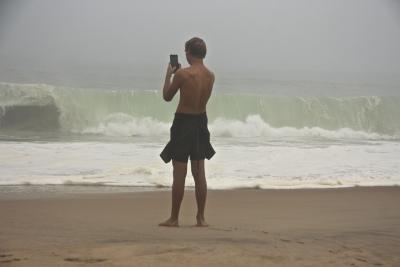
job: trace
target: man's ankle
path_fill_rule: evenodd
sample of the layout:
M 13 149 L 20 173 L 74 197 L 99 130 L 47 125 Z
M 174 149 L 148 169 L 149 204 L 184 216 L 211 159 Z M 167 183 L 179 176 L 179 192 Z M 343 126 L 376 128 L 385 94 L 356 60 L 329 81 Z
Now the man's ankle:
M 201 214 L 197 214 L 196 217 L 198 219 L 203 219 L 204 221 L 204 215 Z

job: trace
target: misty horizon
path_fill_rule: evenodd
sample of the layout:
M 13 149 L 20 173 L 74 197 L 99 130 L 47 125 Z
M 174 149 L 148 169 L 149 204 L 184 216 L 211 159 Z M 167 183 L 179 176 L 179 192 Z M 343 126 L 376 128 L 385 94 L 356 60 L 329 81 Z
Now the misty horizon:
M 159 80 L 164 73 L 169 54 L 177 52 L 181 63 L 185 66 L 184 42 L 195 35 L 204 39 L 209 47 L 205 63 L 217 73 L 217 84 L 229 80 L 263 79 L 270 81 L 349 82 L 398 86 L 400 81 L 400 5 L 395 1 L 303 1 L 254 1 L 250 2 L 230 1 L 228 5 L 221 1 L 204 1 L 193 10 L 193 4 L 183 1 L 156 2 L 104 1 L 12 1 L 2 0 L 0 6 L 0 80 L 7 82 L 51 82 L 68 85 L 87 79 L 89 85 L 97 79 L 103 79 L 102 83 L 111 84 L 117 80 L 124 80 L 123 87 L 136 82 L 141 83 L 140 79 Z M 154 88 L 155 82 L 148 85 Z

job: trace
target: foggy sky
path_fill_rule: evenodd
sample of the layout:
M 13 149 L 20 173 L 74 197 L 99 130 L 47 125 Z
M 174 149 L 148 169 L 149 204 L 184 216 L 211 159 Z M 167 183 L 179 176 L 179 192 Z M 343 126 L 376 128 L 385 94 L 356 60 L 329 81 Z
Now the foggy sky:
M 206 61 L 214 70 L 224 72 L 232 71 L 270 75 L 274 73 L 286 73 L 299 79 L 304 74 L 307 78 L 320 75 L 337 78 L 342 75 L 356 79 L 387 79 L 400 85 L 400 1 L 392 0 L 278 0 L 272 1 L 204 0 L 200 1 L 176 0 L 163 1 L 77 0 L 0 0 L 0 66 L 17 69 L 22 68 L 60 68 L 77 65 L 92 66 L 144 66 L 158 70 L 164 69 L 170 53 L 177 53 L 184 64 L 184 42 L 195 35 L 204 38 L 208 46 Z

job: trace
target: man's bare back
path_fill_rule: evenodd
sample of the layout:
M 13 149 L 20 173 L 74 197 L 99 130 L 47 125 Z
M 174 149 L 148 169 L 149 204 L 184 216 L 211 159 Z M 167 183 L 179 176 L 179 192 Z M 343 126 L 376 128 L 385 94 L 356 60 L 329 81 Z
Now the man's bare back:
M 180 98 L 178 106 L 176 112 L 185 113 L 193 113 L 197 114 L 201 113 L 206 112 L 206 105 L 211 94 L 214 81 L 214 74 L 210 71 L 203 65 L 194 65 L 177 71 L 176 75 L 181 75 L 183 80 L 182 85 L 180 89 Z
M 213 73 L 202 63 L 193 64 L 186 68 L 177 70 L 169 87 L 164 90 L 164 98 L 167 102 L 171 100 L 180 88 L 180 100 L 176 112 L 183 113 L 197 114 L 206 112 L 206 105 L 211 94 L 215 78 Z

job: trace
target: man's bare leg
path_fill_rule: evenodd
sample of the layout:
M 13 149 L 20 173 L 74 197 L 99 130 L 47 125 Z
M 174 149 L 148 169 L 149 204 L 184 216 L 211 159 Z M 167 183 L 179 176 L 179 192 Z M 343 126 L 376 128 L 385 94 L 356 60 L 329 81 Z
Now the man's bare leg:
M 171 214 L 170 218 L 163 222 L 158 225 L 160 226 L 179 226 L 178 218 L 179 216 L 179 212 L 181 204 L 184 194 L 185 180 L 187 172 L 187 163 L 177 161 L 173 160 L 172 162 L 173 166 L 173 174 L 172 197 L 172 203 Z
M 198 209 L 196 217 L 197 221 L 197 226 L 208 226 L 207 222 L 206 224 L 204 213 L 207 194 L 207 184 L 205 175 L 204 160 L 192 160 L 191 163 L 191 169 L 192 173 L 195 183 L 195 192 L 197 205 Z

